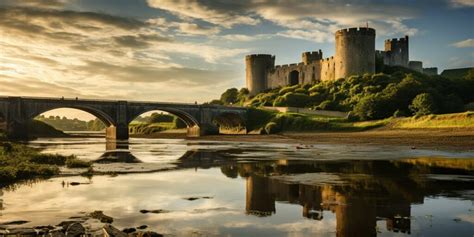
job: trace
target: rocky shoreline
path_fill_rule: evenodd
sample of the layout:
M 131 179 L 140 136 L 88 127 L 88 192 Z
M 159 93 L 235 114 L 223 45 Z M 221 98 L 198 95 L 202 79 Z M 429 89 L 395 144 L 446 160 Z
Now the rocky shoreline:
M 143 225 L 135 227 L 128 227 L 120 230 L 112 225 L 114 219 L 100 211 L 95 211 L 91 213 L 80 213 L 83 215 L 73 216 L 55 225 L 38 226 L 30 227 L 14 227 L 14 226 L 26 224 L 30 221 L 23 220 L 11 221 L 3 223 L 0 223 L 0 236 L 10 237 L 11 236 L 33 236 L 56 237 L 80 237 L 84 236 L 91 237 L 160 237 L 164 235 L 148 230 L 148 225 Z

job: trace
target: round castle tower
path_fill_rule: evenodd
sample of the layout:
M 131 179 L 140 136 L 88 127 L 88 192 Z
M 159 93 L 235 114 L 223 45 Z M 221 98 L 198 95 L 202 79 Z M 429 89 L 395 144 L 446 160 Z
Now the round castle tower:
M 258 93 L 267 89 L 267 74 L 270 69 L 274 68 L 275 64 L 275 57 L 271 55 L 267 54 L 254 54 L 252 55 L 247 55 L 245 59 L 246 63 L 246 79 L 247 89 L 249 90 L 249 94 L 252 95 L 258 94 Z
M 348 29 L 343 29 L 336 32 L 336 43 L 335 66 L 335 79 L 344 78 L 356 74 L 360 75 L 366 73 L 375 73 L 375 29 L 371 28 L 350 28 Z

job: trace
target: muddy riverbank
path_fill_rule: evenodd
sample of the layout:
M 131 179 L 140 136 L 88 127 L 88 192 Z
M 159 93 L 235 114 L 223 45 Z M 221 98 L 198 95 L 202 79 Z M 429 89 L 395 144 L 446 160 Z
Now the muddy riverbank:
M 360 132 L 286 132 L 281 134 L 271 135 L 260 135 L 254 134 L 244 135 L 240 134 L 236 135 L 219 135 L 205 136 L 197 138 L 186 138 L 185 133 L 159 133 L 148 135 L 136 135 L 133 137 L 148 138 L 182 139 L 199 140 L 246 142 L 266 142 L 304 144 L 346 144 L 369 145 L 384 145 L 407 146 L 414 148 L 431 149 L 439 149 L 460 150 L 467 151 L 474 150 L 474 129 L 470 128 L 457 129 L 378 129 Z

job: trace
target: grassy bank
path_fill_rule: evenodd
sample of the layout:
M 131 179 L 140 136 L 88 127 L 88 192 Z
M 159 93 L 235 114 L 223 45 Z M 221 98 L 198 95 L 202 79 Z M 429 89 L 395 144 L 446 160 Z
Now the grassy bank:
M 145 134 L 147 135 L 160 132 L 167 130 L 176 129 L 175 123 L 171 122 L 160 122 L 156 123 L 138 122 L 131 122 L 129 126 L 129 130 L 130 134 Z
M 86 168 L 91 167 L 91 163 L 86 161 L 80 160 L 73 156 L 65 156 L 49 154 L 41 154 L 38 150 L 28 147 L 25 145 L 6 142 L 0 142 L 0 184 L 10 183 L 19 180 L 37 178 L 47 178 L 59 174 L 59 166 L 65 166 L 71 168 Z
M 255 109 L 251 109 L 249 116 L 249 120 L 248 125 L 249 131 L 260 131 L 263 133 L 271 134 L 291 131 L 295 132 L 324 131 L 333 131 L 337 132 L 346 131 L 363 131 L 376 128 L 387 129 L 415 129 L 450 128 L 474 128 L 474 112 L 468 112 L 451 114 L 418 116 L 403 118 L 398 118 L 392 117 L 387 119 L 358 122 L 353 122 L 348 119 L 342 118 L 337 118 L 313 115 L 290 113 L 280 113 L 273 111 Z

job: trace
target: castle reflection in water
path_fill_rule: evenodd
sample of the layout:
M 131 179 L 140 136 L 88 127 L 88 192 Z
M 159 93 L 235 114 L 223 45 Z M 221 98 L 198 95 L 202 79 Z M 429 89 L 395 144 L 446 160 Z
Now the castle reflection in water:
M 302 206 L 302 217 L 318 220 L 323 220 L 325 211 L 330 211 L 336 215 L 337 236 L 377 236 L 377 221 L 384 220 L 388 231 L 407 233 L 411 233 L 411 205 L 423 203 L 425 197 L 442 195 L 470 199 L 464 191 L 471 190 L 474 185 L 473 179 L 437 179 L 432 177 L 438 175 L 473 176 L 474 159 L 454 159 L 420 158 L 393 160 L 360 160 L 318 161 L 284 160 L 256 162 L 246 162 L 231 160 L 228 152 L 219 153 L 211 152 L 190 152 L 181 158 L 179 166 L 183 168 L 187 167 L 206 168 L 220 166 L 223 174 L 230 178 L 236 178 L 241 177 L 246 179 L 246 214 L 263 217 L 270 216 L 278 211 L 276 207 L 276 202 L 295 204 Z
M 246 183 L 246 199 L 245 212 L 249 215 L 253 215 L 265 218 L 278 212 L 276 202 L 300 205 L 302 217 L 318 221 L 323 220 L 329 211 L 335 214 L 337 236 L 377 236 L 377 221 L 384 221 L 387 231 L 411 233 L 411 205 L 423 203 L 426 196 L 445 196 L 468 200 L 472 199 L 468 192 L 474 187 L 474 159 L 432 158 L 417 158 L 386 160 L 315 160 L 259 159 L 238 157 L 241 151 L 229 149 L 216 151 L 202 150 L 189 151 L 176 161 L 176 169 L 204 169 L 220 167 L 222 173 L 229 178 L 244 178 Z M 142 161 L 127 150 L 129 145 L 119 146 L 107 147 L 111 149 L 95 162 L 100 163 L 119 162 L 138 163 Z M 0 211 L 3 206 L 0 198 Z

